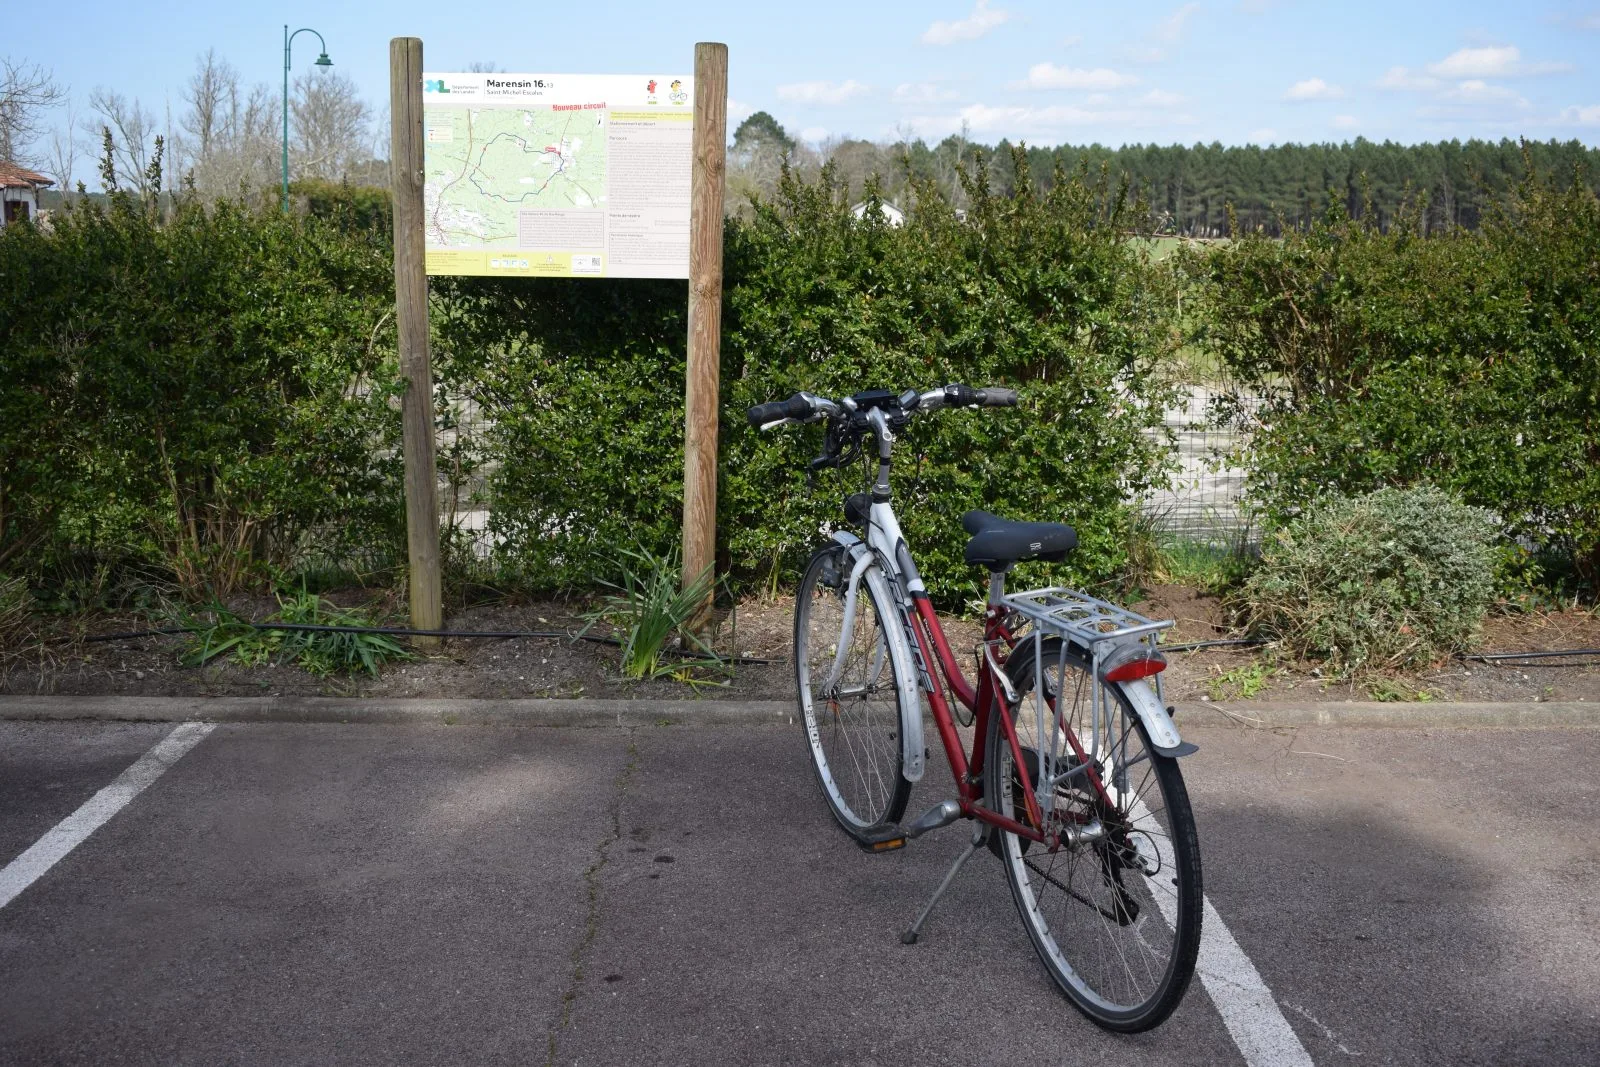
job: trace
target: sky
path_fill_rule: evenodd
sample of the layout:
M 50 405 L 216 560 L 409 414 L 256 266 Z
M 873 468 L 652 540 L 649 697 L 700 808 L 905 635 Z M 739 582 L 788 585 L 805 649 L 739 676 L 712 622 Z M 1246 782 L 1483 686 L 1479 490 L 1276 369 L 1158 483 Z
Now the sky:
M 1340 142 L 1358 137 L 1412 143 L 1452 138 L 1556 138 L 1600 146 L 1600 0 L 1568 2 L 1206 0 L 1108 4 L 1061 0 L 927 0 L 921 3 L 820 0 L 782 4 L 696 0 L 680 3 L 392 0 L 380 3 L 292 2 L 269 16 L 261 4 L 79 0 L 68 18 L 36 4 L 6 23 L 0 54 L 43 65 L 70 89 L 80 114 L 90 91 L 100 85 L 139 99 L 158 114 L 181 111 L 183 88 L 198 55 L 213 47 L 250 81 L 281 88 L 283 23 L 319 30 L 337 70 L 353 78 L 381 116 L 388 97 L 387 45 L 391 36 L 420 36 L 428 71 L 456 71 L 477 60 L 514 73 L 689 74 L 695 41 L 724 41 L 730 52 L 730 130 L 751 111 L 766 110 L 807 142 L 837 137 L 940 139 L 965 127 L 973 140 L 1052 144 Z M 309 70 L 318 50 L 313 35 L 303 34 L 294 42 L 293 73 Z

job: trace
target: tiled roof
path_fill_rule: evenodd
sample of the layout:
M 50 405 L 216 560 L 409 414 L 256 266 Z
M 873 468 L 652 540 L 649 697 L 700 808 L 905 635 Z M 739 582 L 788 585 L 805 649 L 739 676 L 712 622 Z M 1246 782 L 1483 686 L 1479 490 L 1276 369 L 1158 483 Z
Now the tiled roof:
M 55 184 L 53 180 L 43 175 L 11 163 L 0 161 L 0 187 L 20 187 L 24 186 L 35 187 L 46 186 Z

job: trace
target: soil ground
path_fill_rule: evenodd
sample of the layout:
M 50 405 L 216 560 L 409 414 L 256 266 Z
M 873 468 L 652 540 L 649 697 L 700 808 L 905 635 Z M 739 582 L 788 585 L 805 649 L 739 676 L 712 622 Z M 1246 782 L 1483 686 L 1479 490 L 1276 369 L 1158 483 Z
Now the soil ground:
M 718 652 L 772 662 L 737 664 L 728 678 L 696 670 L 697 685 L 671 676 L 637 682 L 621 678 L 615 646 L 558 639 L 452 639 L 412 660 L 387 665 L 376 679 L 365 675 L 318 677 L 292 665 L 187 667 L 179 664 L 186 637 L 165 636 L 102 642 L 57 641 L 13 652 L 0 669 L 0 693 L 123 694 L 154 696 L 321 695 L 391 697 L 573 697 L 659 700 L 693 698 L 787 699 L 793 696 L 793 677 L 787 660 L 792 639 L 793 597 L 749 598 L 717 623 Z M 1303 701 L 1409 699 L 1483 701 L 1600 700 L 1600 657 L 1530 661 L 1514 666 L 1450 659 L 1421 672 L 1348 681 L 1328 680 L 1313 666 L 1279 661 L 1269 650 L 1224 647 L 1174 654 L 1166 677 L 1167 697 L 1177 704 L 1255 699 Z M 1479 653 L 1600 648 L 1600 615 L 1575 609 L 1543 613 L 1493 615 L 1486 621 Z M 1155 586 L 1133 609 L 1153 618 L 1177 621 L 1165 642 L 1178 644 L 1234 637 L 1219 599 L 1184 586 Z M 467 631 L 523 630 L 576 632 L 583 627 L 581 602 L 524 601 L 480 604 L 450 615 L 445 628 Z M 965 665 L 981 631 L 977 621 L 948 616 L 943 619 L 953 648 Z M 148 620 L 104 615 L 82 628 L 89 635 L 106 635 L 148 629 Z M 242 618 L 265 618 L 276 605 L 268 598 L 236 600 L 229 606 Z M 351 590 L 328 598 L 344 606 L 359 605 L 368 594 Z

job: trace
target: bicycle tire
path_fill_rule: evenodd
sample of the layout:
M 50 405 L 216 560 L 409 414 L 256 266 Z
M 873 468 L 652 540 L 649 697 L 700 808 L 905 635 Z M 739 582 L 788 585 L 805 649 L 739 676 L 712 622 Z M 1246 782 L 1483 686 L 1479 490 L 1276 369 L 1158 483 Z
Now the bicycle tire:
M 841 545 L 820 549 L 810 561 L 796 594 L 794 654 L 801 719 L 817 782 L 831 813 L 845 831 L 860 842 L 874 831 L 900 822 L 912 788 L 904 773 L 901 739 L 900 677 L 903 667 L 890 644 L 887 627 L 899 625 L 898 616 L 883 611 L 888 596 L 875 566 L 862 576 L 855 605 L 856 622 L 842 673 L 831 693 L 824 691 L 843 629 L 850 556 Z
M 1176 1009 L 1192 979 L 1200 941 L 1203 897 L 1198 840 L 1190 805 L 1177 760 L 1151 750 L 1145 729 L 1120 686 L 1110 685 L 1103 726 L 1111 741 L 1098 751 L 1084 744 L 1085 751 L 1103 772 L 1112 806 L 1079 771 L 1048 798 L 1063 827 L 1098 818 L 1107 835 L 1098 842 L 1050 848 L 996 828 L 993 833 L 1018 912 L 1048 973 L 1076 1008 L 1099 1026 L 1115 1032 L 1140 1032 L 1158 1026 Z M 1034 642 L 1024 639 L 1004 668 L 1022 699 L 1014 713 L 1019 747 L 1032 779 L 1043 753 L 1055 751 L 1066 761 L 1054 764 L 1057 776 L 1080 765 L 1065 739 L 1038 739 L 1040 718 L 1049 730 L 1049 706 L 1036 716 L 1031 695 L 1039 675 L 1055 690 L 1058 709 L 1083 744 L 1090 720 L 1087 660 L 1070 644 L 1063 660 L 1060 640 L 1041 641 L 1041 670 L 1036 676 Z M 992 716 L 986 741 L 985 794 L 993 810 L 1025 822 L 1026 811 L 1013 756 L 998 715 Z

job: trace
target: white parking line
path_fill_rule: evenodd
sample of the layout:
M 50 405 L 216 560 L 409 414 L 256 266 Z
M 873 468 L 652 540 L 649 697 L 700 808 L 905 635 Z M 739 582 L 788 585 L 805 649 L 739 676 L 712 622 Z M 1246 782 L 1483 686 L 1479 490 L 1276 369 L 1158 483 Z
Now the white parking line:
M 116 778 L 0 871 L 0 908 L 4 907 L 130 802 L 213 730 L 215 724 L 190 722 L 179 725 Z
M 1202 897 L 1203 910 L 1202 929 L 1196 972 L 1221 1017 L 1228 1032 L 1249 1067 L 1313 1067 L 1313 1061 L 1280 1010 L 1276 1000 L 1207 897 Z M 1153 880 L 1149 880 L 1150 890 L 1170 927 L 1176 920 L 1176 902 L 1169 894 L 1158 890 Z M 1162 865 L 1170 870 L 1175 864 L 1170 845 L 1162 836 L 1153 837 Z M 1134 823 L 1153 817 L 1141 799 L 1135 798 L 1130 810 Z
M 1202 936 L 1196 972 L 1221 1016 L 1230 1035 L 1250 1067 L 1312 1067 L 1313 1061 L 1280 1010 L 1271 992 L 1207 898 L 1204 902 Z

